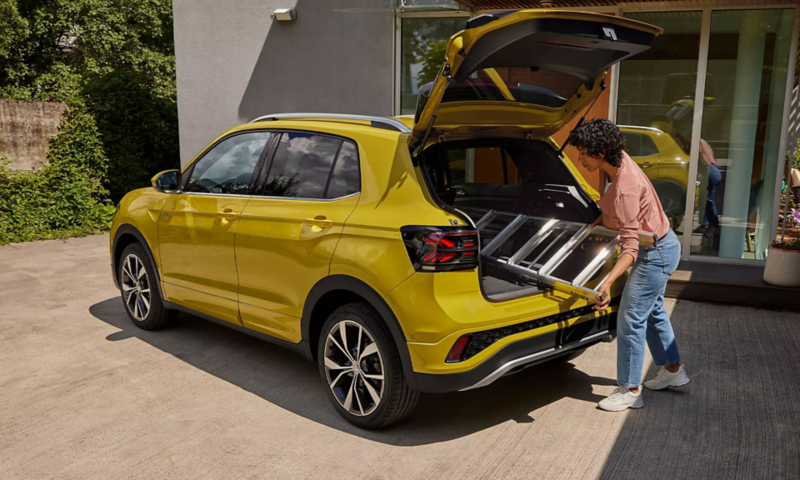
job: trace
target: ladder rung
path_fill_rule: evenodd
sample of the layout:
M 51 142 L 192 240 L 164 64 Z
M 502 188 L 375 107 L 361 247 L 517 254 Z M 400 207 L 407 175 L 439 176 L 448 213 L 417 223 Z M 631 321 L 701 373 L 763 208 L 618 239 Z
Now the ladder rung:
M 495 251 L 516 232 L 527 219 L 524 215 L 518 215 L 515 219 L 493 238 L 486 247 L 482 250 L 481 255 L 484 256 L 489 256 Z
M 566 231 L 561 231 L 557 237 L 551 241 L 547 247 L 532 261 L 528 264 L 528 268 L 533 268 L 537 263 L 553 246 L 557 244 L 560 239 L 566 234 Z
M 480 231 L 482 229 L 492 221 L 496 217 L 497 213 L 495 210 L 490 210 L 484 215 L 476 222 L 476 230 Z
M 616 251 L 620 241 L 619 235 L 609 243 L 602 250 L 575 278 L 572 282 L 573 285 L 578 286 L 583 286 L 588 280 L 593 275 L 598 271 L 609 257 Z
M 588 235 L 592 229 L 591 225 L 584 225 L 555 255 L 538 271 L 543 275 L 548 275 L 556 269 L 569 255 Z
M 551 219 L 533 236 L 515 253 L 509 258 L 508 263 L 511 264 L 516 264 L 523 260 L 549 236 L 553 228 L 560 221 L 556 219 Z

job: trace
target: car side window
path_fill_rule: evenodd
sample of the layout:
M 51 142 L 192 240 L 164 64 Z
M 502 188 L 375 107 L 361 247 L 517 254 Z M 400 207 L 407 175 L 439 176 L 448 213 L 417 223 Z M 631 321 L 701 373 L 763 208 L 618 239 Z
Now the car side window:
M 356 193 L 360 191 L 360 168 L 356 145 L 351 142 L 344 141 L 336 158 L 334 166 L 325 195 L 326 199 L 333 199 L 342 197 Z
M 249 132 L 227 138 L 215 146 L 194 164 L 189 181 L 184 189 L 185 192 L 224 194 L 248 194 L 252 175 L 261 154 L 271 134 L 267 132 Z
M 261 192 L 264 196 L 271 196 L 305 198 L 319 199 L 323 198 L 333 163 L 343 141 L 337 138 L 316 134 L 284 132 L 281 136 L 269 169 L 266 182 Z
M 658 154 L 658 150 L 652 139 L 646 135 L 631 133 L 625 133 L 627 146 L 625 151 L 632 157 L 643 157 Z

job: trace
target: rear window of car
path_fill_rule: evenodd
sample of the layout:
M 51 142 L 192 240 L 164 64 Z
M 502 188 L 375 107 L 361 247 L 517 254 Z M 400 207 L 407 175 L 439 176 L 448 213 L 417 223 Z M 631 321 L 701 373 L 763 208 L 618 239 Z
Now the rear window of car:
M 560 72 L 527 68 L 496 68 L 481 70 L 463 82 L 451 82 L 443 94 L 442 103 L 474 101 L 496 101 L 522 103 L 544 106 L 550 108 L 558 108 L 564 105 L 581 86 L 581 81 L 576 77 Z M 427 101 L 433 83 L 421 86 L 416 112 L 418 117 Z
M 355 144 L 342 138 L 319 134 L 295 132 L 284 132 L 280 136 L 276 150 L 270 165 L 266 181 L 260 193 L 265 196 L 289 197 L 311 199 L 330 199 L 342 197 L 360 191 L 360 171 Z

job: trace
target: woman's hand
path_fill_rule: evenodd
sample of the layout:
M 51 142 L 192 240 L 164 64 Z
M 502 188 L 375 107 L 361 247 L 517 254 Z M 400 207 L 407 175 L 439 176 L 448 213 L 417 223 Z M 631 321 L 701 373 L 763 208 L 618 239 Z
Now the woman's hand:
M 597 311 L 605 310 L 608 306 L 611 300 L 610 287 L 609 282 L 604 282 L 597 290 L 598 294 L 595 298 L 596 305 L 593 308 Z

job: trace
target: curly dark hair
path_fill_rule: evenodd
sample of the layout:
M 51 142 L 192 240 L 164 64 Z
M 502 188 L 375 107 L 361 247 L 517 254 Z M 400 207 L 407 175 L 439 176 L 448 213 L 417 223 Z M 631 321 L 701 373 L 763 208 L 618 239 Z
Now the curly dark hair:
M 626 147 L 626 141 L 624 136 L 615 124 L 609 120 L 600 118 L 595 118 L 574 129 L 568 138 L 567 142 L 586 154 L 592 157 L 602 159 L 616 167 L 620 165 L 623 151 Z

